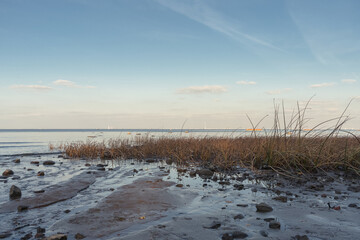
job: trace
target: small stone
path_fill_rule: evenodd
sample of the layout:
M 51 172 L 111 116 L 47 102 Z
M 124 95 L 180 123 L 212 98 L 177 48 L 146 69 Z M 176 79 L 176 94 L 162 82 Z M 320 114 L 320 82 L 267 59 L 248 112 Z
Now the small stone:
M 44 161 L 43 164 L 44 165 L 54 165 L 55 163 L 55 162 L 51 160 L 46 160 L 48 161 Z
M 350 186 L 346 189 L 349 191 L 356 192 L 360 192 L 360 185 L 356 186 Z
M 39 165 L 39 161 L 31 161 L 30 164 L 32 164 Z
M 232 237 L 235 239 L 243 239 L 249 236 L 245 233 L 241 231 L 235 231 L 232 233 Z
M 90 167 L 92 165 L 88 163 L 85 164 L 86 167 Z
M 245 217 L 241 214 L 239 214 L 235 216 L 234 217 L 235 221 L 237 219 L 242 219 Z
M 248 207 L 248 204 L 238 204 L 235 206 L 242 207 Z
M 196 177 L 196 171 L 190 171 L 189 174 L 190 177 Z
M 261 230 L 260 232 L 260 236 L 261 235 L 264 237 L 268 237 L 268 232 L 264 230 Z
M 61 155 L 58 155 L 58 158 L 63 158 L 65 156 Z
M 16 187 L 18 186 L 12 185 L 10 189 L 10 191 L 9 196 L 11 200 L 22 198 L 21 197 L 22 194 L 20 188 Z
M 257 213 L 258 212 L 270 212 L 274 209 L 272 207 L 265 203 L 259 203 L 261 204 L 256 204 Z
M 108 189 L 111 191 L 112 191 L 116 190 L 113 188 Z
M 343 193 L 339 190 L 335 190 L 335 194 L 340 194 Z
M 222 240 L 233 240 L 234 239 L 233 236 L 228 233 L 226 233 L 222 235 Z
M 19 177 L 21 176 L 13 175 L 12 179 L 15 180 L 17 180 L 21 178 Z
M 281 225 L 280 223 L 274 220 L 272 220 L 271 222 L 270 220 L 269 227 L 269 228 L 274 229 L 280 229 Z
M 357 204 L 356 203 L 352 203 L 348 205 L 348 207 L 355 208 L 357 208 Z
M 37 233 L 45 233 L 46 229 L 45 231 L 45 228 L 37 227 Z
M 134 169 L 133 170 L 134 173 L 138 173 L 138 170 Z
M 16 159 L 12 161 L 15 163 L 20 163 L 20 159 Z
M 42 189 L 40 190 L 34 190 L 34 193 L 44 193 L 46 191 Z
M 44 176 L 45 175 L 44 171 L 39 171 L 37 174 L 37 176 Z
M 208 169 L 199 169 L 201 170 L 197 170 L 196 172 L 200 177 L 204 179 L 211 178 L 213 176 L 214 172 Z
M 2 239 L 10 237 L 12 234 L 13 233 L 7 232 L 4 232 L 0 233 L 0 239 Z
M 297 235 L 293 238 L 295 238 L 295 240 L 309 240 L 309 239 L 307 235 L 301 235 L 303 236 L 299 235 Z
M 45 234 L 43 233 L 36 233 L 35 238 L 39 239 L 43 239 L 45 236 Z
M 325 194 L 321 194 L 322 199 L 323 198 L 326 198 L 328 196 Z
M 286 196 L 276 196 L 278 197 L 274 197 L 273 200 L 274 200 L 286 203 L 288 199 Z
M 177 184 L 174 186 L 181 188 L 183 187 L 183 184 Z
M 78 232 L 75 236 L 75 239 L 84 239 L 85 237 L 85 236 L 79 233 Z
M 72 211 L 68 209 L 63 212 L 65 213 L 70 213 Z
M 32 238 L 33 237 L 32 233 L 29 233 L 27 234 L 20 239 L 22 240 L 27 240 Z
M 22 212 L 28 210 L 29 207 L 27 206 L 23 206 L 21 205 L 17 207 L 18 212 Z
M 244 189 L 244 185 L 242 184 L 235 184 L 233 185 L 235 190 L 243 190 Z
M 166 164 L 170 165 L 174 162 L 173 161 L 172 159 L 166 159 L 165 163 L 166 161 Z
M 1 174 L 6 177 L 13 175 L 14 173 L 11 169 L 7 169 Z
M 276 219 L 274 218 L 265 218 L 264 221 L 269 222 L 274 221 Z
M 57 234 L 53 235 L 49 237 L 44 238 L 43 240 L 67 240 L 67 236 L 64 234 Z
M 185 168 L 181 169 L 183 168 L 177 168 L 177 172 L 180 173 L 186 173 L 187 171 L 187 169 Z

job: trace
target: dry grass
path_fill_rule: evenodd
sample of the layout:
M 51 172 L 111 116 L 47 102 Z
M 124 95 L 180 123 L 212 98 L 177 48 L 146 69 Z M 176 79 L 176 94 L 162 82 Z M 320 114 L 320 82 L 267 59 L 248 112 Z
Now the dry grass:
M 291 116 L 290 121 L 286 121 L 285 114 L 280 115 L 279 106 L 275 106 L 274 125 L 272 129 L 260 134 L 254 131 L 248 137 L 235 137 L 231 135 L 223 137 L 183 137 L 171 138 L 167 137 L 153 138 L 146 136 L 133 139 L 111 139 L 106 142 L 91 141 L 70 143 L 59 146 L 71 158 L 131 159 L 136 159 L 140 160 L 150 158 L 169 159 L 178 164 L 185 165 L 192 164 L 215 168 L 219 170 L 228 170 L 238 166 L 256 169 L 271 168 L 277 171 L 285 172 L 290 171 L 299 173 L 311 172 L 315 170 L 343 169 L 360 173 L 360 141 L 354 134 L 345 132 L 340 129 L 349 118 L 344 116 L 345 111 L 341 116 L 319 124 L 315 126 L 309 131 L 302 131 L 306 120 L 305 115 L 307 105 L 302 109 L 298 108 L 295 114 Z M 321 131 L 317 131 L 325 124 L 334 121 L 333 129 L 325 134 Z M 253 129 L 257 129 L 260 122 L 254 125 L 249 118 Z

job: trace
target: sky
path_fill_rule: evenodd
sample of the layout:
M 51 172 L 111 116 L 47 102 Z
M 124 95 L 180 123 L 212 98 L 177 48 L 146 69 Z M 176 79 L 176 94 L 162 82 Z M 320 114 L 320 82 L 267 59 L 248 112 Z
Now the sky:
M 227 128 L 251 128 L 250 120 L 255 124 L 265 117 L 258 127 L 272 127 L 275 110 L 278 106 L 288 123 L 295 112 L 310 100 L 305 116 L 307 128 L 327 120 L 339 117 L 351 101 L 345 115 L 351 117 L 344 127 L 360 129 L 360 1 L 356 0 L 271 0 L 95 0 L 66 0 L 60 1 L 38 0 L 0 0 L 0 129 L 51 128 L 166 128 Z

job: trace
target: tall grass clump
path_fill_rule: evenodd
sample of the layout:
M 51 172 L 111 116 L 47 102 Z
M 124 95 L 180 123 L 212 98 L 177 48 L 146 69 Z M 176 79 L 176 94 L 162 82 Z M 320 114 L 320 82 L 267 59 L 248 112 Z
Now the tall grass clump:
M 261 123 L 262 120 L 255 124 L 248 118 L 254 130 L 247 136 L 197 137 L 166 137 L 152 138 L 148 136 L 137 137 L 130 139 L 112 139 L 101 142 L 91 141 L 62 144 L 59 148 L 66 152 L 67 156 L 74 158 L 126 159 L 136 159 L 141 160 L 151 158 L 170 160 L 178 164 L 210 167 L 220 170 L 230 170 L 236 167 L 249 167 L 253 169 L 271 169 L 281 172 L 294 172 L 301 173 L 322 170 L 330 170 L 339 169 L 348 170 L 360 174 L 360 139 L 352 133 L 342 129 L 343 125 L 350 119 L 345 115 L 348 105 L 341 116 L 320 123 L 305 131 L 304 127 L 308 122 L 306 112 L 310 101 L 308 101 L 304 108 L 300 108 L 299 103 L 289 119 L 286 119 L 284 104 L 278 105 L 274 104 L 274 118 L 272 128 L 259 132 L 255 131 Z M 330 128 L 323 128 L 328 124 L 332 124 Z

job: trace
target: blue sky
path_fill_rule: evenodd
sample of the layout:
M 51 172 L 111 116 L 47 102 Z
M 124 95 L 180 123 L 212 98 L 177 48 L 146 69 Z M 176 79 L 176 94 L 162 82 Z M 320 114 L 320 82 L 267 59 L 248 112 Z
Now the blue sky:
M 180 128 L 185 120 L 187 128 L 202 128 L 206 122 L 208 128 L 228 128 L 249 127 L 248 114 L 255 122 L 269 113 L 268 118 L 262 123 L 264 127 L 271 127 L 274 101 L 280 103 L 284 100 L 286 113 L 291 113 L 298 101 L 301 106 L 314 95 L 309 111 L 309 126 L 339 115 L 351 99 L 355 98 L 347 112 L 353 119 L 345 126 L 360 129 L 360 26 L 360 1 L 314 0 L 291 1 L 275 0 L 182 0 L 116 0 L 111 1 L 79 0 L 50 1 L 46 0 L 1 0 L 0 8 L 0 128 L 105 128 L 109 125 L 115 128 Z

